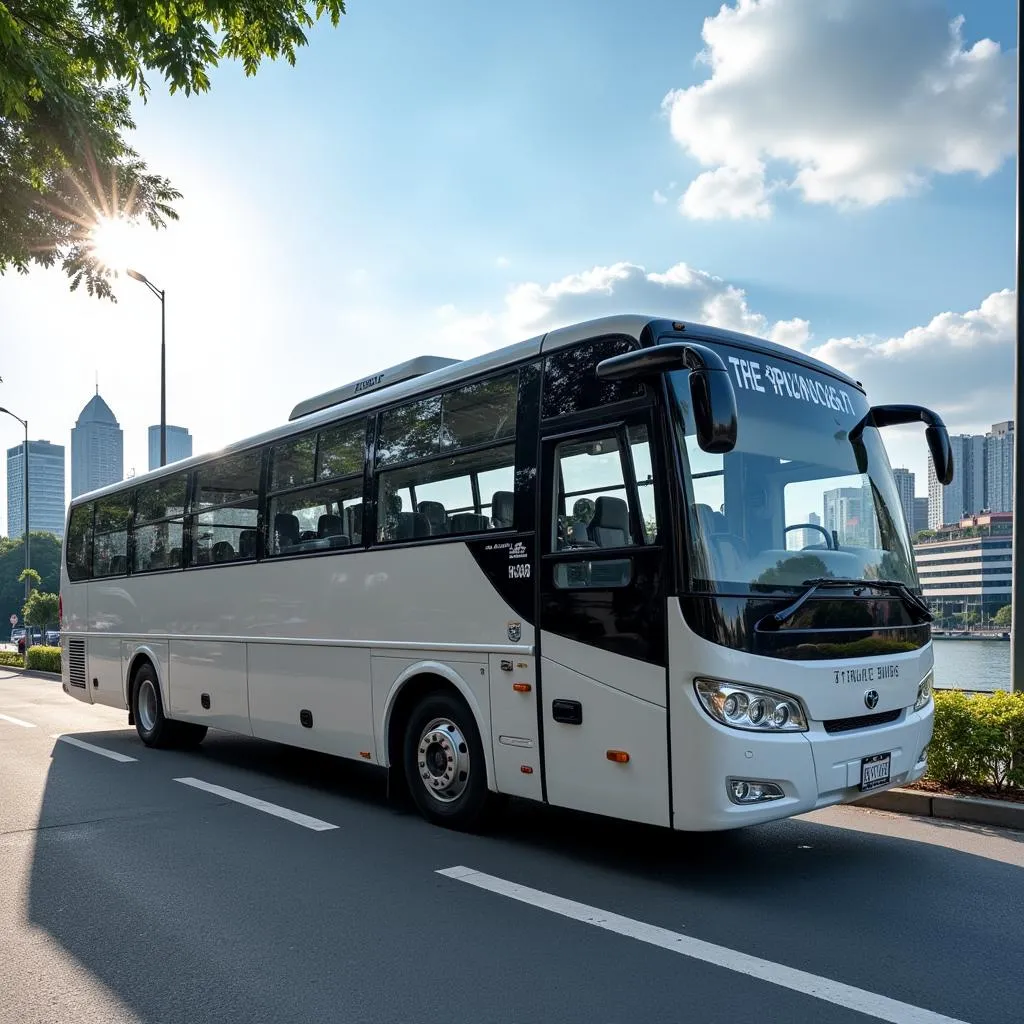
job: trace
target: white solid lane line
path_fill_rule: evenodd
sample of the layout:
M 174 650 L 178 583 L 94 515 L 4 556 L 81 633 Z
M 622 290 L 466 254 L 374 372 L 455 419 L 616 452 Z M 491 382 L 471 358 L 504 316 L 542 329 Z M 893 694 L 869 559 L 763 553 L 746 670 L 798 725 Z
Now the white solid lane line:
M 194 778 L 176 778 L 175 781 L 290 821 L 306 828 L 316 831 L 332 830 L 340 827 L 330 823 L 248 795 Z
M 453 866 L 436 872 L 448 877 L 583 923 L 607 930 L 698 960 L 835 1004 L 893 1024 L 965 1024 L 965 1022 L 839 982 L 685 935 L 522 885 L 463 866 Z
M 14 725 L 26 728 L 33 728 L 35 727 L 34 723 L 28 722 L 15 717 L 0 713 L 0 719 Z
M 60 734 L 54 734 L 53 738 L 77 747 L 103 756 L 115 761 L 123 763 L 132 762 L 137 762 L 136 758 L 114 751 L 106 749 L 68 735 Z

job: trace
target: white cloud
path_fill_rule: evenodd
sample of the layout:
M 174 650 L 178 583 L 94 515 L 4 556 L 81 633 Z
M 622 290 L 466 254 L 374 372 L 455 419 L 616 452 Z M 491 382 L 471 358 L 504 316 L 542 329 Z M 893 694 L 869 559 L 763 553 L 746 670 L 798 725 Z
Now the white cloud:
M 510 266 L 511 262 L 507 257 L 500 255 L 495 259 L 495 265 L 499 268 L 506 268 Z
M 710 77 L 700 84 L 670 92 L 663 101 L 674 139 L 707 170 L 691 182 L 680 203 L 680 211 L 693 218 L 764 216 L 769 212 L 766 164 L 808 202 L 868 206 L 919 191 L 933 174 L 991 174 L 1014 152 L 1016 51 L 1005 52 L 991 39 L 965 44 L 962 17 L 949 22 L 941 0 L 894 4 L 848 0 L 735 0 L 704 21 L 702 62 L 710 67 Z
M 658 189 L 655 189 L 652 198 L 654 203 L 658 205 L 665 205 L 668 201 L 668 197 Z
M 748 167 L 723 166 L 702 173 L 691 183 L 680 199 L 678 205 L 680 212 L 694 219 L 743 218 L 747 217 L 764 218 L 770 216 L 771 209 L 764 177 L 764 166 L 759 161 Z

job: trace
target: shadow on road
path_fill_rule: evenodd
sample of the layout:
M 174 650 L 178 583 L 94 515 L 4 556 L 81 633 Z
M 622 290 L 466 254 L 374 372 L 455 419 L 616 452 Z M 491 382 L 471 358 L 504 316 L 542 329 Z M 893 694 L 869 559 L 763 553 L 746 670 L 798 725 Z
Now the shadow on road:
M 946 976 L 953 987 L 1018 976 L 1024 872 L 1018 867 L 939 846 L 797 820 L 726 833 L 682 834 L 509 801 L 490 834 L 471 837 L 435 828 L 386 798 L 384 774 L 376 768 L 260 741 L 212 733 L 200 749 L 190 753 L 145 751 L 129 732 L 75 733 L 81 739 L 140 757 L 138 765 L 117 765 L 55 743 L 32 856 L 28 916 L 144 1021 L 251 1021 L 388 1019 L 340 1009 L 359 962 L 379 955 L 387 960 L 386 976 L 431 979 L 433 953 L 414 953 L 447 901 L 466 899 L 466 888 L 433 875 L 434 868 L 463 864 L 605 907 L 655 924 L 703 921 L 701 937 L 758 950 L 758 936 L 786 935 L 785 949 L 773 952 L 787 963 L 829 966 L 829 943 L 836 959 L 834 975 L 858 983 L 844 965 L 851 945 L 871 950 L 863 985 L 897 953 L 904 972 L 884 988 L 892 996 L 920 997 L 912 975 Z M 305 810 L 342 826 L 333 833 L 311 833 L 244 808 L 223 807 L 171 781 L 188 774 Z M 357 984 L 363 1000 L 378 981 Z M 495 922 L 508 908 L 494 898 Z

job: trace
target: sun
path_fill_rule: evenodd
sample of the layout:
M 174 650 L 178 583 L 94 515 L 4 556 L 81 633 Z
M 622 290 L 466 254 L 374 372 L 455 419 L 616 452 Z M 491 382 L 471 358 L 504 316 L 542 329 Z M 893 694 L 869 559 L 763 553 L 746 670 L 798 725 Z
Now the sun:
M 138 247 L 138 237 L 137 228 L 128 221 L 120 217 L 114 218 L 100 217 L 90 234 L 90 246 L 97 260 L 111 271 L 124 272 L 130 265 Z

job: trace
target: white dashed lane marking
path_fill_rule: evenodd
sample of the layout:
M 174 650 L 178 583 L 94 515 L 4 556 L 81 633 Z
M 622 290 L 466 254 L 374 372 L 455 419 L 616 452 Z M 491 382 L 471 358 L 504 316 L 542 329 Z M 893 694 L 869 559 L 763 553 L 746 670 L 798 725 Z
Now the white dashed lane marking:
M 0 720 L 4 721 L 13 725 L 25 728 L 35 728 L 34 723 L 28 722 L 18 718 L 4 714 L 0 714 Z
M 893 1024 L 966 1024 L 960 1020 L 823 977 L 754 956 L 519 884 L 463 866 L 454 866 L 436 872 L 447 877 L 582 923 L 610 931 L 697 960 L 832 1003 Z
M 68 735 L 60 734 L 54 734 L 53 738 L 87 751 L 101 755 L 115 761 L 123 763 L 136 762 L 136 758 L 98 746 Z
M 229 789 L 194 778 L 176 778 L 174 781 L 202 790 L 223 798 L 284 819 L 314 831 L 335 830 L 338 826 L 284 807 Z

